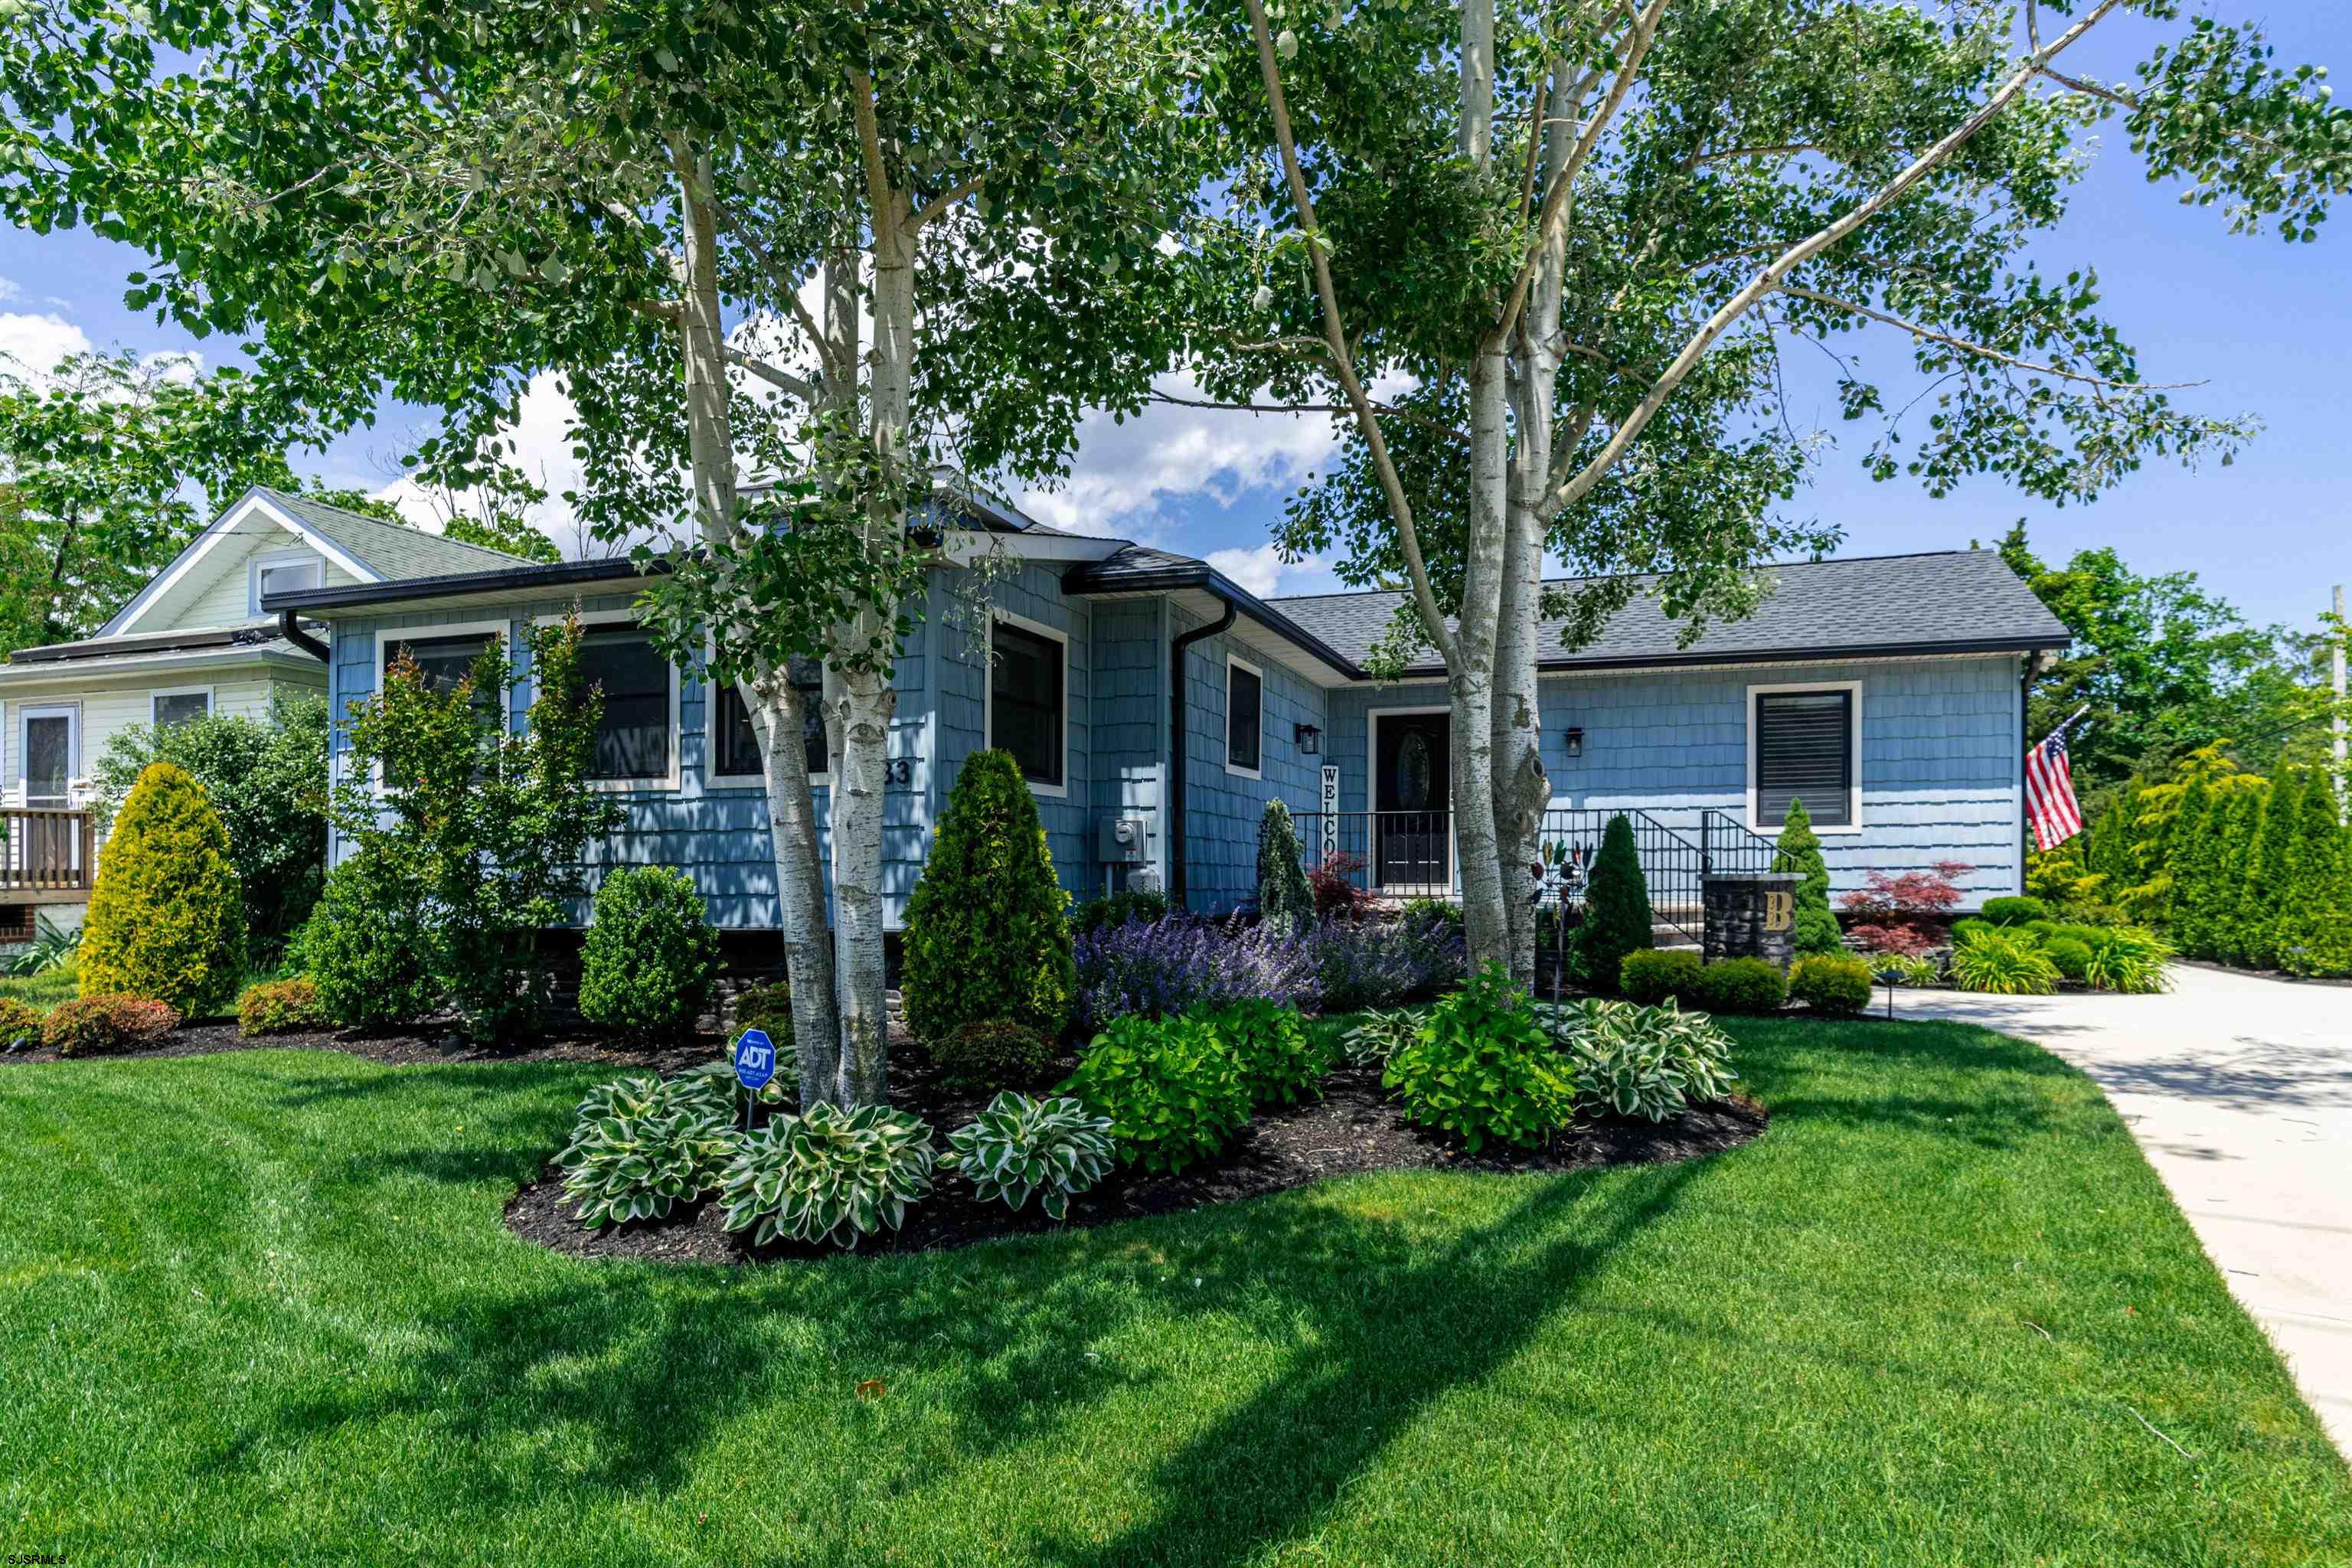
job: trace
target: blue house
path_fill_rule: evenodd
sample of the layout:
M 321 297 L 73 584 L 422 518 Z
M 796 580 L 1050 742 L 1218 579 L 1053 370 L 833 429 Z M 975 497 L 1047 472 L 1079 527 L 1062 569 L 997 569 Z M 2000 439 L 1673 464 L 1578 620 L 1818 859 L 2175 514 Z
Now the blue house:
M 1013 752 L 1031 782 L 1064 886 L 1080 899 L 1119 887 L 1160 885 L 1197 912 L 1231 911 L 1253 898 L 1256 831 L 1265 800 L 1279 797 L 1299 816 L 1311 861 L 1330 857 L 1380 897 L 1447 896 L 1459 882 L 1445 789 L 1450 740 L 1443 684 L 1434 664 L 1382 683 L 1363 667 L 1398 598 L 1389 592 L 1260 599 L 1201 561 L 1127 542 L 1065 533 L 989 500 L 957 498 L 918 626 L 898 660 L 884 848 L 894 921 L 920 872 L 929 837 L 964 758 L 991 744 Z M 1546 658 L 1540 684 L 1546 759 L 1555 793 L 1545 837 L 1559 861 L 1538 894 L 1574 896 L 1577 871 L 1610 814 L 1633 816 L 1662 918 L 1686 908 L 1702 869 L 1759 869 L 1792 797 L 1806 803 L 1841 891 L 1874 868 L 1896 871 L 1958 860 L 1968 908 L 2021 884 L 2024 679 L 2033 661 L 2069 634 L 1993 552 L 1954 552 L 1785 565 L 1760 611 L 1685 646 L 1653 598 L 1637 597 L 1591 647 Z M 628 562 L 513 563 L 394 578 L 331 583 L 267 595 L 288 641 L 325 659 L 333 710 L 375 691 L 387 661 L 403 648 L 428 669 L 461 670 L 484 641 L 576 608 L 587 629 L 586 662 L 607 699 L 597 770 L 625 807 L 625 827 L 598 849 L 598 864 L 664 863 L 693 876 L 720 926 L 755 931 L 777 925 L 776 879 L 759 754 L 738 697 L 662 658 L 631 616 L 637 575 Z M 990 554 L 982 626 L 968 564 Z M 807 740 L 824 820 L 823 740 Z

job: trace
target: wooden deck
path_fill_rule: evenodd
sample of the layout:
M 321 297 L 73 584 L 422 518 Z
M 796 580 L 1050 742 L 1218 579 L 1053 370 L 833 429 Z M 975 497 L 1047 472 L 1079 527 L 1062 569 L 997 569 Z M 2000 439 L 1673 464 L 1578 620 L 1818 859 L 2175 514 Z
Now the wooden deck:
M 88 811 L 46 808 L 0 807 L 0 830 L 5 830 L 5 842 L 0 842 L 0 904 L 77 903 L 88 900 L 96 870 L 95 823 Z

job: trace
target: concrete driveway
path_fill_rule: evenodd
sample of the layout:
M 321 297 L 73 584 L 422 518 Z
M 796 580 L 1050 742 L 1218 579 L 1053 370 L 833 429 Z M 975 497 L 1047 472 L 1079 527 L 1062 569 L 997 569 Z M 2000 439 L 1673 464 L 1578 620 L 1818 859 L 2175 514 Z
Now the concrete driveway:
M 2150 998 L 2095 994 L 2011 998 L 1935 992 L 1902 995 L 1896 1012 L 1970 1021 L 2034 1041 L 2084 1069 L 2104 1088 L 2241 1301 L 2271 1336 L 2340 1450 L 2352 1457 L 2352 987 L 2292 984 L 2176 964 L 2173 994 Z

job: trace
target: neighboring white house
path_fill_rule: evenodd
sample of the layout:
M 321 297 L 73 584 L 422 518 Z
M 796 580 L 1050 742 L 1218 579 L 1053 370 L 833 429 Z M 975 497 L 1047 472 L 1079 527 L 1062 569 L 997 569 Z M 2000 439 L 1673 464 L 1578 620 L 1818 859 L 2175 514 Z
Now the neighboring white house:
M 208 714 L 264 716 L 277 690 L 326 691 L 324 648 L 261 609 L 262 595 L 511 568 L 518 558 L 266 489 L 254 489 L 233 504 L 90 639 L 18 650 L 0 668 L 0 816 L 9 832 L 0 861 L 0 943 L 30 939 L 37 908 L 63 927 L 78 925 L 87 900 L 97 842 L 88 814 L 91 769 L 115 734 L 133 724 L 169 725 Z

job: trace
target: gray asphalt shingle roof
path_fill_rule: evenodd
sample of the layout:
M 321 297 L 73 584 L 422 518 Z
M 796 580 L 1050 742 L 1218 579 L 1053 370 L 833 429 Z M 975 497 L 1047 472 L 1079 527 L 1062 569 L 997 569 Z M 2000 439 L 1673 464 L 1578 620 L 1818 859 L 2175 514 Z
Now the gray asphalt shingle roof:
M 1549 668 L 1565 668 L 1811 655 L 1836 656 L 1936 647 L 2027 648 L 2059 646 L 2069 640 L 2065 627 L 1993 551 L 1956 551 L 1784 564 L 1767 569 L 1777 585 L 1753 615 L 1740 620 L 1715 622 L 1689 647 L 1677 646 L 1680 626 L 1646 591 L 1612 616 L 1595 642 L 1571 652 L 1563 647 L 1558 621 L 1542 628 L 1539 659 Z M 1404 596 L 1401 591 L 1277 597 L 1266 603 L 1360 664 L 1381 637 Z M 1580 579 L 1549 581 L 1549 587 L 1573 587 Z
M 493 549 L 458 542 L 418 529 L 392 523 L 273 489 L 257 488 L 257 494 L 321 533 L 388 580 L 404 580 L 486 571 L 528 563 L 523 558 Z

